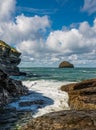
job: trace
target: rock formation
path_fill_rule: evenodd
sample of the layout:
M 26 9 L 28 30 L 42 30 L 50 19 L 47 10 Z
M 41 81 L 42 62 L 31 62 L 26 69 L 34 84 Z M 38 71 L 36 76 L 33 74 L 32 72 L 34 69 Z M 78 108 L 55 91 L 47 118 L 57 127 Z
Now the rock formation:
M 73 110 L 69 111 L 61 111 L 47 114 L 41 117 L 35 118 L 37 119 L 33 119 L 28 123 L 26 123 L 28 124 L 24 126 L 19 130 L 96 130 L 96 112 L 92 111 L 80 111 Z
M 91 80 L 86 80 L 82 82 L 73 84 L 70 84 L 65 86 L 65 85 L 61 87 L 61 90 L 68 92 L 69 96 L 69 104 L 71 108 L 71 109 L 82 110 L 86 110 L 86 109 L 90 110 L 94 110 L 95 109 L 96 111 L 96 79 L 89 79 Z
M 21 128 L 21 130 L 74 130 L 96 130 L 96 79 L 91 79 L 89 80 L 83 81 L 83 82 L 66 85 L 62 86 L 61 89 L 63 91 L 64 91 L 68 92 L 69 96 L 69 100 L 70 110 L 64 111 L 55 112 L 44 115 L 35 119 L 32 119 L 31 121 Z
M 20 63 L 21 59 L 18 57 L 22 54 L 15 49 L 6 44 L 5 42 L 1 41 L 0 42 L 0 108 L 2 107 L 11 101 L 13 101 L 11 100 L 18 97 L 18 96 L 26 94 L 28 92 L 27 88 L 22 85 L 21 81 L 17 81 L 10 78 L 8 77 L 11 75 L 19 75 L 20 71 L 19 73 L 19 68 L 16 66 Z
M 73 64 L 70 63 L 66 61 L 64 61 L 59 64 L 59 68 L 74 68 Z
M 4 42 L 0 40 L 0 69 L 2 70 L 9 75 L 19 75 L 19 68 L 16 66 L 20 63 L 21 59 L 19 58 L 21 54 L 21 53 L 16 50 L 16 49 L 11 47 Z

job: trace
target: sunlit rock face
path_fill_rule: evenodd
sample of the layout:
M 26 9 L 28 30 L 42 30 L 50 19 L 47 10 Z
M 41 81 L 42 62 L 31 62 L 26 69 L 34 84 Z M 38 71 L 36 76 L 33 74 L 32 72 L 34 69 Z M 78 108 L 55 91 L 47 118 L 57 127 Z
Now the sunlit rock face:
M 0 69 L 1 69 L 9 75 L 19 75 L 19 68 L 17 67 L 21 60 L 20 57 L 21 53 L 19 52 L 15 49 L 11 47 L 7 44 L 4 42 L 0 40 Z

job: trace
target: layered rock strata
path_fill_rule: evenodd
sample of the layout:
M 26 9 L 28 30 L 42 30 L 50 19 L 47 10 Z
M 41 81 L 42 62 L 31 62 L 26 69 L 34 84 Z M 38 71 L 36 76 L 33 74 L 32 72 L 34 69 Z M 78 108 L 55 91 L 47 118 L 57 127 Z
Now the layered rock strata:
M 17 66 L 20 62 L 21 61 L 20 56 L 22 54 L 15 49 L 11 47 L 7 44 L 4 42 L 0 40 L 0 69 L 2 70 L 9 75 L 19 75 L 20 74 L 19 69 Z
M 64 86 L 61 87 L 61 90 L 64 91 L 68 92 L 69 96 L 69 104 L 71 108 L 72 109 L 81 110 L 85 110 L 83 109 L 88 110 L 86 109 L 91 110 L 92 110 L 96 109 L 96 79 L 89 79 L 91 80 L 86 80 L 82 82 L 73 84 L 71 84 Z
M 15 49 L 6 44 L 5 42 L 1 41 L 0 42 L 0 109 L 15 98 L 16 98 L 22 95 L 27 94 L 28 91 L 26 87 L 22 85 L 21 81 L 14 80 L 8 77 L 11 75 L 18 75 L 20 74 L 19 69 L 17 66 L 20 62 L 22 60 L 18 57 L 22 54 Z

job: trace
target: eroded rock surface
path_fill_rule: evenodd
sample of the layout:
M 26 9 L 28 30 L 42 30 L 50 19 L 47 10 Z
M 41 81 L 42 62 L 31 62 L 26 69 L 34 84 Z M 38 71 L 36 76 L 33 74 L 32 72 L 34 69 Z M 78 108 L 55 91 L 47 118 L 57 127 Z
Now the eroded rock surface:
M 71 109 L 82 110 L 86 109 L 90 110 L 88 109 L 92 110 L 96 109 L 96 79 L 89 79 L 91 80 L 86 80 L 82 82 L 73 84 L 66 85 L 61 87 L 61 90 L 68 92 L 69 96 L 69 104 L 71 108 Z
M 73 110 L 69 111 L 63 111 L 52 113 L 47 114 L 41 117 L 39 117 L 30 121 L 27 125 L 23 126 L 20 130 L 96 130 L 96 112 L 92 111 L 80 111 Z
M 25 95 L 28 91 L 26 87 L 22 85 L 21 81 L 14 80 L 8 77 L 11 75 L 18 75 L 20 74 L 19 69 L 17 66 L 20 62 L 22 60 L 18 57 L 22 54 L 15 49 L 11 47 L 7 44 L 4 42 L 0 40 L 0 108 L 1 108 L 5 105 L 11 101 L 15 98 L 17 98 L 22 95 Z

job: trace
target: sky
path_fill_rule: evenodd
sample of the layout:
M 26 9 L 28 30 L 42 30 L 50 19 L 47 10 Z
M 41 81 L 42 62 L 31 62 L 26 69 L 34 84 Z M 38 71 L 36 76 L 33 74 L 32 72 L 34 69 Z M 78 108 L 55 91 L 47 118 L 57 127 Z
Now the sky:
M 96 0 L 0 0 L 0 40 L 4 41 L 22 53 L 21 58 L 21 62 L 20 66 L 23 67 L 58 67 L 59 63 L 62 61 L 68 61 L 74 64 L 75 67 L 96 67 Z

